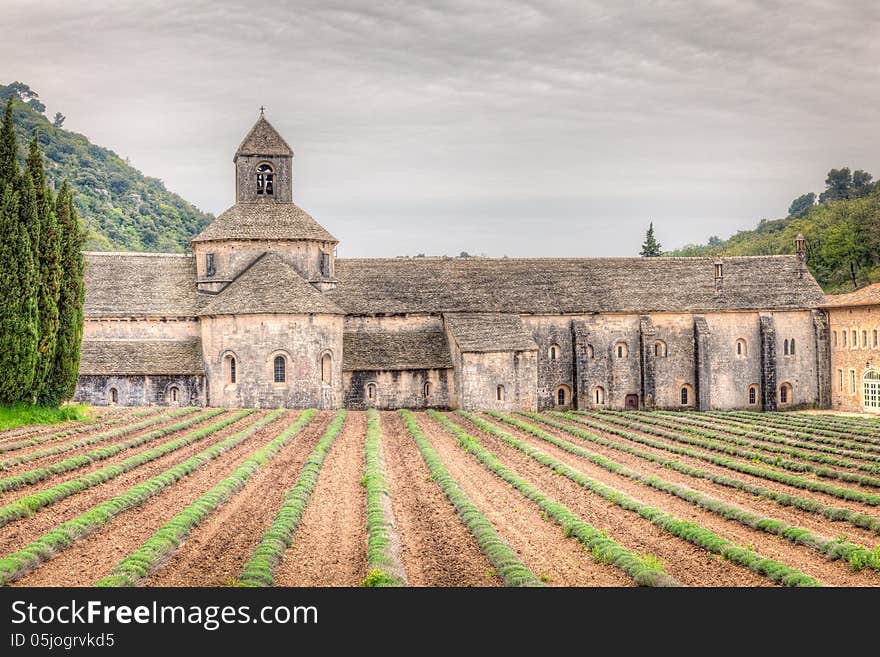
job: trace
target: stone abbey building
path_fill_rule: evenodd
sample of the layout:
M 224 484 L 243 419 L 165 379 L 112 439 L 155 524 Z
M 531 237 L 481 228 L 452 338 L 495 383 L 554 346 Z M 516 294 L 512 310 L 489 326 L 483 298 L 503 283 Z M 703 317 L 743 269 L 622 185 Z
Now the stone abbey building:
M 830 335 L 822 291 L 805 268 L 803 239 L 795 256 L 708 258 L 471 259 L 447 258 L 344 259 L 335 257 L 338 240 L 293 201 L 292 149 L 262 115 L 234 154 L 236 202 L 192 241 L 192 254 L 87 253 L 84 346 L 76 399 L 97 405 L 189 404 L 238 407 L 541 409 L 553 407 L 608 408 L 776 409 L 831 404 Z

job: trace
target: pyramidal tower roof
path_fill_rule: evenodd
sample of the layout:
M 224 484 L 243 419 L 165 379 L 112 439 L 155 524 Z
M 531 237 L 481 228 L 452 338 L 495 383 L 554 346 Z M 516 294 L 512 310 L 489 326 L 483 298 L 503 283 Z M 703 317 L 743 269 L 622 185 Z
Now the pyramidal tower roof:
M 261 111 L 260 117 L 241 143 L 236 152 L 234 160 L 241 156 L 256 155 L 273 156 L 293 156 L 293 151 L 284 139 L 265 117 Z

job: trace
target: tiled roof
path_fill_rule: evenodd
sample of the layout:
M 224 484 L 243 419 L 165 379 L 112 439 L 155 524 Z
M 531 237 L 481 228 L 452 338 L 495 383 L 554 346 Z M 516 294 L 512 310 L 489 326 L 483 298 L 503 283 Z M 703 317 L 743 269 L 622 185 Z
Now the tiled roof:
M 162 340 L 156 341 L 134 340 L 103 340 L 87 339 L 83 341 L 79 371 L 80 375 L 167 375 L 204 374 L 201 345 L 199 341 L 184 341 Z
M 875 305 L 880 305 L 880 283 L 874 283 L 849 293 L 830 295 L 825 295 L 824 307 L 845 307 Z
M 262 114 L 241 143 L 236 153 L 236 157 L 240 155 L 278 155 L 293 156 L 293 151 L 287 143 Z
M 453 367 L 446 336 L 442 331 L 404 331 L 400 332 L 380 331 L 356 331 L 343 333 L 343 369 L 347 371 L 358 370 L 379 370 L 440 369 Z
M 264 253 L 216 296 L 207 301 L 199 315 L 261 314 L 265 313 L 286 314 L 345 314 L 333 302 L 302 278 L 298 272 L 275 253 Z
M 704 312 L 718 310 L 792 309 L 818 307 L 825 297 L 809 272 L 800 277 L 798 256 L 722 257 L 723 279 L 720 292 L 715 292 L 715 258 L 665 258 L 519 259 L 447 258 L 337 259 L 335 272 L 339 285 L 327 295 L 350 314 L 445 312 L 486 312 L 551 314 L 593 312 Z
M 531 335 L 525 330 L 522 320 L 518 315 L 497 313 L 455 313 L 444 315 L 445 322 L 460 350 L 464 352 L 530 351 L 538 349 Z
M 191 241 L 195 242 L 211 240 L 236 239 L 240 240 L 265 239 L 311 240 L 333 242 L 338 241 L 306 212 L 292 202 L 271 201 L 240 202 L 223 212 Z

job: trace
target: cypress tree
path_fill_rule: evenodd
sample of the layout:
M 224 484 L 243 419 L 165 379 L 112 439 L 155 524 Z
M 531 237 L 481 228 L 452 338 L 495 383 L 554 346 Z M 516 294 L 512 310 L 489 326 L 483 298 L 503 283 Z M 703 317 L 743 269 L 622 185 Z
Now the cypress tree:
M 640 254 L 643 257 L 658 257 L 662 255 L 662 248 L 659 242 L 655 239 L 653 227 L 653 223 L 651 221 Z
M 5 107 L 2 124 L 0 128 L 0 194 L 4 193 L 6 186 L 10 184 L 14 185 L 17 181 L 19 173 L 17 158 L 17 143 L 13 125 L 12 109 L 13 99 L 11 95 Z
M 0 403 L 12 403 L 20 401 L 30 401 L 38 340 L 38 328 L 36 314 L 36 301 L 33 295 L 35 274 L 28 233 L 20 218 L 18 195 L 11 184 L 6 184 L 0 199 L 0 289 Z
M 83 326 L 84 270 L 84 258 L 82 254 L 82 236 L 76 211 L 73 204 L 73 195 L 65 180 L 57 196 L 56 208 L 62 267 L 62 279 L 58 304 L 59 324 L 54 367 L 44 397 L 45 403 L 58 404 L 72 397 L 76 389 Z
M 39 338 L 37 358 L 33 388 L 34 395 L 39 403 L 51 403 L 51 396 L 48 389 L 55 363 L 55 354 L 59 324 L 58 303 L 60 292 L 62 268 L 61 263 L 61 253 L 58 235 L 58 227 L 51 190 L 47 186 L 37 135 L 35 134 L 32 140 L 26 164 L 26 174 L 31 178 L 36 196 L 39 219 L 38 254 L 39 274 L 38 278 L 37 299 L 39 322 Z

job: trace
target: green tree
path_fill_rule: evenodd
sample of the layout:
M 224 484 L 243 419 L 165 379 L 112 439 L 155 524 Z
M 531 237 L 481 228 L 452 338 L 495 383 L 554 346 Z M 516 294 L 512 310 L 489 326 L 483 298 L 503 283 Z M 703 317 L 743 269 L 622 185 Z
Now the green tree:
M 35 275 L 34 263 L 30 250 L 30 238 L 21 220 L 18 205 L 18 195 L 11 184 L 6 184 L 0 199 L 0 289 L 0 403 L 8 404 L 20 401 L 29 401 L 35 370 L 38 335 L 38 327 L 36 301 L 33 295 Z
M 867 172 L 862 170 L 853 171 L 852 182 L 853 195 L 857 197 L 866 196 L 872 190 L 873 186 L 871 183 L 873 176 Z
M 34 187 L 39 218 L 38 257 L 39 271 L 37 293 L 37 301 L 39 321 L 39 338 L 36 368 L 33 389 L 38 402 L 47 401 L 48 388 L 55 362 L 55 355 L 59 322 L 58 303 L 62 277 L 61 254 L 57 220 L 51 191 L 46 183 L 42 157 L 39 147 L 37 134 L 32 139 L 28 157 L 26 161 L 26 174 L 30 177 Z
M 640 254 L 643 257 L 658 257 L 662 255 L 662 248 L 659 242 L 655 239 L 653 226 L 653 222 L 651 222 L 646 233 L 646 237 L 641 249 Z
M 795 199 L 791 204 L 788 211 L 788 216 L 797 216 L 801 215 L 814 206 L 816 202 L 816 194 L 812 192 L 804 194 Z
M 46 404 L 56 405 L 71 398 L 75 391 L 78 374 L 83 325 L 84 273 L 84 258 L 82 254 L 83 238 L 73 200 L 73 195 L 65 179 L 56 199 L 56 213 L 62 266 L 62 276 L 58 303 L 59 321 L 54 366 L 42 399 Z
M 853 184 L 852 174 L 850 169 L 846 167 L 841 169 L 832 169 L 829 171 L 825 181 L 826 189 L 819 197 L 819 202 L 822 203 L 850 198 Z
M 13 117 L 12 110 L 13 100 L 10 95 L 5 107 L 2 124 L 0 128 L 0 194 L 7 184 L 15 184 L 18 177 L 17 144 L 13 123 Z

